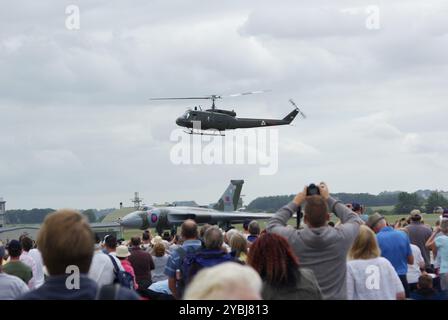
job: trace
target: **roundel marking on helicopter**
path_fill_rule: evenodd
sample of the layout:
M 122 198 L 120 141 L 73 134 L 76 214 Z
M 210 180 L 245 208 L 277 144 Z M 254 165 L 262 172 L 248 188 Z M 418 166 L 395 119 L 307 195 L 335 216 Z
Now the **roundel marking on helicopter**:
M 157 222 L 158 218 L 158 216 L 154 213 L 152 213 L 151 216 L 151 222 L 153 223 Z
M 261 122 L 262 127 L 263 126 L 267 125 L 266 124 L 264 120 L 262 121 Z

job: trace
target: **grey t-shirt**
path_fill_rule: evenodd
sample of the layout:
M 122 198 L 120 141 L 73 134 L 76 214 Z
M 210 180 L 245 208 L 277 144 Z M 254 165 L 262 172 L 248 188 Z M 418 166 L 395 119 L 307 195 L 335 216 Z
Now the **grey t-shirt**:
M 25 282 L 16 276 L 10 275 L 4 273 L 0 273 L 0 300 L 11 300 L 15 299 L 29 291 L 28 286 L 24 283 Z
M 324 299 L 334 299 L 339 300 L 347 298 L 346 279 L 346 266 L 347 254 L 354 240 L 358 234 L 360 225 L 364 223 L 357 214 L 340 202 L 330 197 L 328 200 L 328 207 L 341 219 L 341 224 L 335 227 L 325 226 L 317 228 L 310 228 L 306 226 L 304 229 L 297 230 L 287 225 L 287 221 L 297 210 L 297 205 L 292 202 L 280 209 L 268 222 L 266 231 L 275 233 L 285 237 L 291 245 L 295 254 L 299 257 L 300 266 L 309 269 L 313 271 L 322 292 Z
M 152 283 L 156 282 L 168 279 L 168 278 L 169 277 L 164 274 L 165 267 L 169 258 L 169 255 L 165 254 L 164 256 L 160 257 L 152 256 L 154 262 L 155 268 L 152 272 Z
M 422 223 L 418 222 L 412 222 L 405 228 L 408 232 L 409 238 L 411 243 L 417 246 L 420 250 L 423 257 L 425 261 L 425 266 L 429 268 L 431 264 L 430 257 L 430 251 L 425 245 L 427 241 L 431 236 L 432 232 L 430 228 Z

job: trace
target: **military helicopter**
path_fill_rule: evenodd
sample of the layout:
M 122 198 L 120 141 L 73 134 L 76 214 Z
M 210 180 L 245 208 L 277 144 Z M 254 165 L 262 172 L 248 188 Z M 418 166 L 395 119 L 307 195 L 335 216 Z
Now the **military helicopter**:
M 270 90 L 255 91 L 233 94 L 225 96 L 213 94 L 213 95 L 194 97 L 176 97 L 152 98 L 149 100 L 202 100 L 204 99 L 212 101 L 211 108 L 204 110 L 200 107 L 196 107 L 189 109 L 180 117 L 176 121 L 177 125 L 188 129 L 186 133 L 190 134 L 215 135 L 217 130 L 219 135 L 224 135 L 223 131 L 243 128 L 249 128 L 273 126 L 286 125 L 291 123 L 299 113 L 303 118 L 307 117 L 303 114 L 291 98 L 289 101 L 295 107 L 292 111 L 282 119 L 240 118 L 236 117 L 236 112 L 233 110 L 228 110 L 216 108 L 215 101 L 224 97 L 234 97 L 260 93 L 266 92 Z M 214 133 L 210 133 L 212 130 Z

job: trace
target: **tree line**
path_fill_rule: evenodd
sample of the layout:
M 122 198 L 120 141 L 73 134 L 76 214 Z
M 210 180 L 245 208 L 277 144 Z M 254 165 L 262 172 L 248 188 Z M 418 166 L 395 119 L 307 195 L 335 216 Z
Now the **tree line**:
M 336 193 L 331 195 L 344 203 L 351 203 L 355 202 L 368 207 L 389 206 L 393 206 L 393 210 L 380 210 L 382 214 L 405 214 L 416 208 L 427 213 L 433 213 L 434 208 L 439 207 L 448 208 L 448 200 L 442 192 L 432 191 L 427 199 L 419 195 L 419 192 L 412 193 L 402 192 L 383 192 L 377 195 L 365 193 Z M 275 212 L 283 206 L 293 200 L 295 195 L 280 195 L 278 196 L 271 196 L 259 197 L 255 199 L 247 206 L 246 210 L 253 212 Z
M 22 224 L 41 224 L 44 220 L 47 215 L 57 210 L 50 208 L 41 209 L 35 208 L 30 210 L 20 209 L 7 210 L 5 213 L 5 224 L 13 225 Z M 96 212 L 95 208 L 81 211 L 82 214 L 86 216 L 89 222 L 97 222 L 97 217 L 95 213 Z

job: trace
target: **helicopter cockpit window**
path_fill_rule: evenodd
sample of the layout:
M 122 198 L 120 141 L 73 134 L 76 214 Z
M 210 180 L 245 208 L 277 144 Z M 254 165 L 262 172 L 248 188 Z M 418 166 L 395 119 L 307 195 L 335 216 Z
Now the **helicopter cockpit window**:
M 190 112 L 185 112 L 184 117 L 185 119 L 189 119 L 190 116 Z

